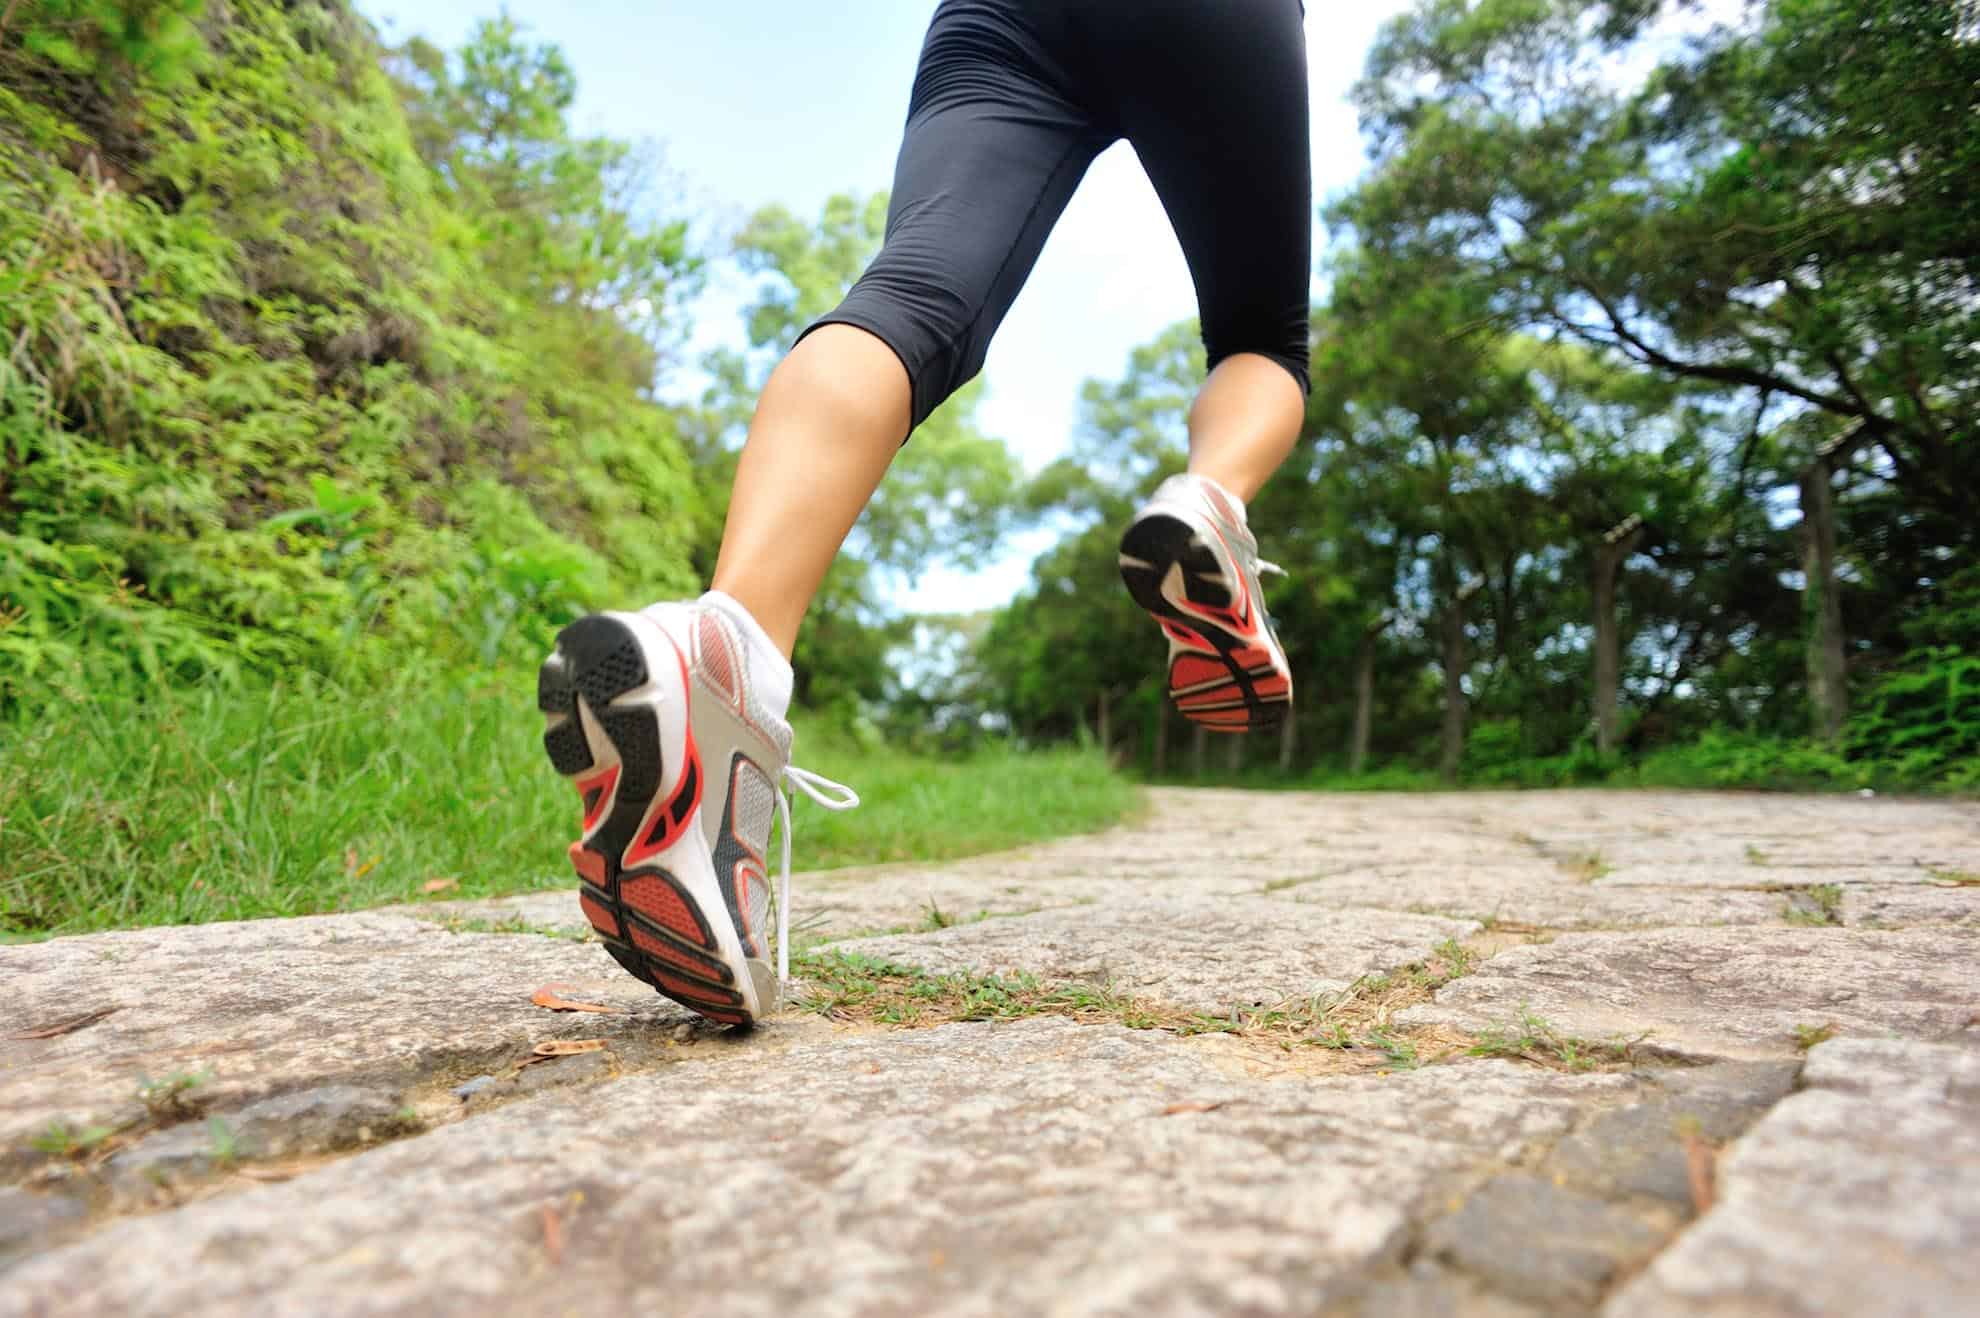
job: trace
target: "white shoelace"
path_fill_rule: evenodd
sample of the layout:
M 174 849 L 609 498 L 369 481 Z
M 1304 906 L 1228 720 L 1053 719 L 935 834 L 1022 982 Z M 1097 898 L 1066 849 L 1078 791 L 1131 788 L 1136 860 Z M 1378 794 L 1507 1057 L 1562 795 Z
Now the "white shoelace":
M 780 786 L 775 793 L 782 837 L 782 861 L 777 900 L 778 934 L 778 978 L 781 985 L 789 982 L 789 936 L 790 880 L 792 860 L 792 832 L 790 795 Z M 858 795 L 851 788 L 800 768 L 787 765 L 781 775 L 784 783 L 802 792 L 825 809 L 836 812 L 852 809 L 861 804 Z M 827 793 L 839 793 L 836 798 Z
M 1290 575 L 1285 569 L 1276 563 L 1261 559 L 1254 560 L 1256 571 L 1260 574 Z

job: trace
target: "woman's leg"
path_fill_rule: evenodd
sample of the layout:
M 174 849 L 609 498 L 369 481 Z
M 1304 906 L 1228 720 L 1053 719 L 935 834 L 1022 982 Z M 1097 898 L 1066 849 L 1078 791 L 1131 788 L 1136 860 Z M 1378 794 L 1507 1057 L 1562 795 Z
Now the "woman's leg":
M 792 651 L 802 618 L 847 534 L 873 494 L 910 428 L 911 388 L 903 362 L 885 342 L 862 328 L 837 323 L 824 325 L 802 339 L 772 374 L 762 393 L 737 472 L 712 587 L 741 602 L 787 658 Z
M 1108 21 L 1096 25 L 1106 56 L 1104 64 L 1124 127 L 1176 230 L 1197 290 L 1210 374 L 1190 417 L 1191 469 L 1248 501 L 1285 460 L 1299 436 L 1308 381 L 1312 208 L 1307 75 L 1301 5 L 1291 0 L 1101 0 Z
M 1061 21 L 1049 8 L 999 0 L 946 0 L 931 24 L 916 77 L 882 251 L 838 308 L 812 327 L 774 373 L 759 401 L 739 467 L 713 586 L 742 603 L 788 657 L 806 610 L 841 544 L 911 429 L 979 371 L 991 337 L 1025 281 L 1047 236 L 1094 156 L 1111 140 L 1082 110 L 1073 79 L 1057 61 Z

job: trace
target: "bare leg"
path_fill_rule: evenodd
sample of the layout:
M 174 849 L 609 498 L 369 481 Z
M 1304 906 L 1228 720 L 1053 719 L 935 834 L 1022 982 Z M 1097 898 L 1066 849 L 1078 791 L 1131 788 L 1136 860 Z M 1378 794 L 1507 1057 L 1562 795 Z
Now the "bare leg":
M 1305 411 L 1304 394 L 1290 373 L 1276 361 L 1256 353 L 1237 353 L 1223 359 L 1205 381 L 1189 416 L 1190 452 L 1188 468 L 1192 474 L 1205 477 L 1248 503 L 1290 454 L 1298 438 Z
M 788 658 L 805 612 L 850 529 L 873 494 L 911 426 L 911 390 L 905 367 L 885 343 L 862 329 L 837 323 L 823 326 L 806 336 L 774 371 L 762 393 L 739 464 L 712 586 L 741 602 Z

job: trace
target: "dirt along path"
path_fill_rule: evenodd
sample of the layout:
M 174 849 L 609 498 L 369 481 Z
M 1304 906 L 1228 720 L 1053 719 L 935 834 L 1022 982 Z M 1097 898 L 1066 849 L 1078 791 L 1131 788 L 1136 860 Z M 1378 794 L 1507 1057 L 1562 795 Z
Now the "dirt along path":
M 801 877 L 795 915 L 805 941 L 793 1005 L 746 1037 L 712 1031 L 615 970 L 567 892 L 317 918 L 104 934 L 0 951 L 0 1313 L 444 1313 L 1014 1314 L 1940 1314 L 1966 1311 L 1980 1288 L 1980 815 L 1969 805 L 1830 797 L 1609 793 L 1322 795 L 1160 790 L 1138 826 L 938 867 L 893 867 Z

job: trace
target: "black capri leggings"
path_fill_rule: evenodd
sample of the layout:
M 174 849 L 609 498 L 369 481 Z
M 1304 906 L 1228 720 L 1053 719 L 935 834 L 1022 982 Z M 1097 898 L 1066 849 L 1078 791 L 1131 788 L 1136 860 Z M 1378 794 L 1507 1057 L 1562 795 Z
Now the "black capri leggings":
M 844 322 L 874 333 L 897 353 L 911 378 L 915 426 L 980 370 L 992 336 L 1020 290 L 1052 229 L 1093 158 L 1123 136 L 1134 146 L 1178 237 L 1194 281 L 1209 364 L 1243 351 L 1278 361 L 1307 389 L 1312 212 L 1306 66 L 1301 0 L 942 0 L 927 34 L 916 73 L 882 250 L 839 306 L 812 326 Z

